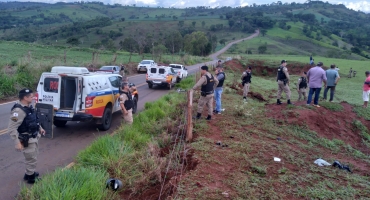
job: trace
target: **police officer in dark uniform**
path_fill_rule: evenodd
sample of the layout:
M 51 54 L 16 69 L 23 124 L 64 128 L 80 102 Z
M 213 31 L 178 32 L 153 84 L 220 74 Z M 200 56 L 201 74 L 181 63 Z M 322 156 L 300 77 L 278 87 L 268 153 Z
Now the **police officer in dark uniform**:
M 251 72 L 251 66 L 248 66 L 247 70 L 244 72 L 243 73 L 241 78 L 243 87 L 243 100 L 246 101 L 247 101 L 247 97 L 249 90 L 251 82 L 252 75 Z
M 45 135 L 45 131 L 40 125 L 38 118 L 34 109 L 31 104 L 33 100 L 33 94 L 32 90 L 28 89 L 24 89 L 19 92 L 19 101 L 12 107 L 11 112 L 8 129 L 8 132 L 14 141 L 15 146 L 16 150 L 23 152 L 25 159 L 26 168 L 24 178 L 28 183 L 33 184 L 35 180 L 40 174 L 34 170 L 36 170 L 38 149 L 38 141 L 41 135 Z
M 287 61 L 282 59 L 281 64 L 278 69 L 277 78 L 278 85 L 277 100 L 277 104 L 279 105 L 283 103 L 280 100 L 282 92 L 284 91 L 286 95 L 287 100 L 287 104 L 292 104 L 290 100 L 291 96 L 291 92 L 289 86 L 289 75 L 288 70 L 286 66 L 287 65 Z
M 208 66 L 202 66 L 201 69 L 201 77 L 197 83 L 196 83 L 192 89 L 192 90 L 196 90 L 197 88 L 201 87 L 201 96 L 199 100 L 198 101 L 198 106 L 196 119 L 200 119 L 203 109 L 204 105 L 206 104 L 208 108 L 208 116 L 205 120 L 211 120 L 213 112 L 213 102 L 212 102 L 214 95 L 214 90 L 218 84 L 219 83 L 218 79 L 208 72 Z

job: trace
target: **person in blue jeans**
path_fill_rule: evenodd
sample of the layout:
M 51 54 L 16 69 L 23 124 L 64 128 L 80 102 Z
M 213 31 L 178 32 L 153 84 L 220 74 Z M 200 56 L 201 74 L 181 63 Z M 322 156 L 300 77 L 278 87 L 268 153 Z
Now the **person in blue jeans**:
M 335 64 L 332 64 L 330 68 L 331 69 L 326 70 L 327 81 L 327 85 L 324 91 L 324 95 L 323 99 L 325 100 L 327 99 L 327 95 L 329 88 L 330 90 L 330 97 L 329 101 L 332 102 L 334 97 L 336 86 L 340 78 L 339 74 L 337 70 L 335 70 L 336 66 Z
M 222 108 L 222 103 L 221 98 L 223 90 L 223 86 L 226 76 L 222 67 L 221 66 L 217 66 L 219 67 L 216 67 L 215 74 L 219 82 L 219 83 L 215 89 L 214 94 L 215 101 L 216 103 L 216 107 L 214 111 L 212 111 L 216 114 L 221 114 Z
M 311 68 L 307 73 L 307 80 L 309 84 L 309 92 L 307 101 L 307 105 L 310 105 L 311 103 L 313 94 L 315 94 L 314 101 L 314 106 L 316 107 L 320 107 L 318 104 L 318 102 L 322 85 L 322 82 L 324 82 L 325 89 L 326 87 L 326 83 L 327 79 L 325 71 L 322 69 L 323 63 L 318 61 L 317 66 Z

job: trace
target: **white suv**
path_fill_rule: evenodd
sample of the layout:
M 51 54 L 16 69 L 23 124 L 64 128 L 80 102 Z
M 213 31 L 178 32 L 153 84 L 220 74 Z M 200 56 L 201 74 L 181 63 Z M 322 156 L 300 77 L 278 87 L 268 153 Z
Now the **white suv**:
M 154 67 L 158 66 L 157 65 L 157 63 L 156 63 L 152 60 L 143 60 L 138 64 L 137 68 L 137 72 L 139 73 L 143 71 L 143 72 L 147 72 L 149 68 Z

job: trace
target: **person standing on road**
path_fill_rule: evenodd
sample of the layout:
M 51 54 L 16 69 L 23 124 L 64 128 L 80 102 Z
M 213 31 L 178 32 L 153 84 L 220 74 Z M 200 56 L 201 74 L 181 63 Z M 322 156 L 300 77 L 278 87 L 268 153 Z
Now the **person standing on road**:
M 363 87 L 363 102 L 364 100 L 363 108 L 367 108 L 369 99 L 370 89 L 370 71 L 366 71 L 365 73 L 366 77 Z
M 121 64 L 120 67 L 120 74 L 123 78 L 125 75 L 125 68 L 123 64 Z
M 202 66 L 201 69 L 201 77 L 197 83 L 196 83 L 192 89 L 192 91 L 197 89 L 197 88 L 201 87 L 201 96 L 199 100 L 198 101 L 198 106 L 196 119 L 200 119 L 203 109 L 204 105 L 207 104 L 208 110 L 208 116 L 205 120 L 211 120 L 213 111 L 213 102 L 212 102 L 214 94 L 214 90 L 219 83 L 218 79 L 213 77 L 208 71 L 208 66 Z
M 327 79 L 325 71 L 322 69 L 323 63 L 318 61 L 317 66 L 316 66 L 310 69 L 307 73 L 307 80 L 309 84 L 309 88 L 310 88 L 308 97 L 307 101 L 307 105 L 310 105 L 311 103 L 313 94 L 315 93 L 314 102 L 314 106 L 319 107 L 320 107 L 318 104 L 319 97 L 322 85 L 322 82 L 324 82 L 324 87 L 326 87 L 326 81 Z
M 8 132 L 15 143 L 15 147 L 17 151 L 22 151 L 25 158 L 25 162 L 26 168 L 25 172 L 24 179 L 27 183 L 31 184 L 35 183 L 36 178 L 40 175 L 36 171 L 38 148 L 38 142 L 41 136 L 41 134 L 45 136 L 45 130 L 41 127 L 36 113 L 34 109 L 31 104 L 33 99 L 33 91 L 29 89 L 22 89 L 19 93 L 19 101 L 12 107 L 11 112 L 8 128 Z
M 249 90 L 251 82 L 252 75 L 251 74 L 251 68 L 249 65 L 247 69 L 245 72 L 244 71 L 241 78 L 243 87 L 243 99 L 246 103 L 247 100 L 247 97 Z
M 216 108 L 214 111 L 215 114 L 221 114 L 222 108 L 222 99 L 223 85 L 226 78 L 226 76 L 222 67 L 217 67 L 215 71 L 215 76 L 216 74 L 217 79 L 219 82 L 214 91 L 214 96 L 216 103 Z
M 306 74 L 308 73 L 304 72 L 303 72 L 302 76 L 298 79 L 297 88 L 297 89 L 299 96 L 298 101 L 300 101 L 303 95 L 303 100 L 306 101 L 307 99 L 306 91 L 307 89 L 307 81 Z
M 336 86 L 340 78 L 340 77 L 337 70 L 335 70 L 335 64 L 334 64 L 330 66 L 330 69 L 326 70 L 327 83 L 326 87 L 324 91 L 324 95 L 323 99 L 326 100 L 327 100 L 327 93 L 330 88 L 330 97 L 329 101 L 332 102 L 334 97 L 335 89 Z
M 287 104 L 292 104 L 290 99 L 291 97 L 291 92 L 289 86 L 289 75 L 287 67 L 286 69 L 287 61 L 282 59 L 281 64 L 278 69 L 277 78 L 278 85 L 277 100 L 277 105 L 283 104 L 282 103 L 280 100 L 282 92 L 284 91 L 286 95 L 287 100 Z
M 127 82 L 123 82 L 125 83 L 122 83 L 122 93 L 120 96 L 120 105 L 123 115 L 124 121 L 129 124 L 132 124 L 133 122 L 132 110 L 134 106 L 134 102 L 133 102 L 131 93 L 129 88 L 129 84 Z
M 223 61 L 219 60 L 218 61 L 216 68 L 224 68 L 222 66 L 222 62 Z

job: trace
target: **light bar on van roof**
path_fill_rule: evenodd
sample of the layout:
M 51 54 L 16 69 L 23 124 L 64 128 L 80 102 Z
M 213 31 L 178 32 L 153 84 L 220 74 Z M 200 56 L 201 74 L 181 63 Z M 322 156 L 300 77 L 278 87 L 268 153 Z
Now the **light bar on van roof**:
M 52 67 L 51 71 L 52 73 L 67 74 L 89 74 L 89 72 L 87 68 L 85 67 L 76 67 L 60 66 L 54 66 L 56 67 Z

